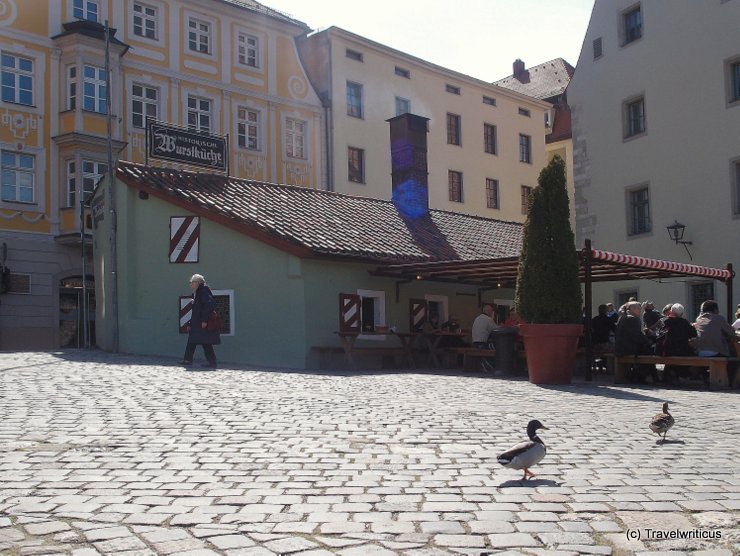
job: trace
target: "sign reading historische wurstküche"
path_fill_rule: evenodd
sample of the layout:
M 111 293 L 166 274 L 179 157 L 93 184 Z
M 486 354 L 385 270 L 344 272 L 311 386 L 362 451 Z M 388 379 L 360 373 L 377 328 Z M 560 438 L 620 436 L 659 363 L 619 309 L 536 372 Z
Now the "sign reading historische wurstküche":
M 198 131 L 185 129 L 154 120 L 147 120 L 147 153 L 148 157 L 210 168 L 228 173 L 228 138 L 226 137 Z

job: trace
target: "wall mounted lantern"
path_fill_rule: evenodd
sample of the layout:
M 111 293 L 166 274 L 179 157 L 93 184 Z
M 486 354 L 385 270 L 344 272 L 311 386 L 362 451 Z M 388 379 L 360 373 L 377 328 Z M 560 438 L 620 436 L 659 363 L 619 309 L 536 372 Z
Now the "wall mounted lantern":
M 686 226 L 680 223 L 676 220 L 674 220 L 674 224 L 667 226 L 668 231 L 670 239 L 674 241 L 677 245 L 679 244 L 683 245 L 687 252 L 689 256 L 690 260 L 693 260 L 692 256 L 687 246 L 694 244 L 690 241 L 684 241 L 683 239 Z

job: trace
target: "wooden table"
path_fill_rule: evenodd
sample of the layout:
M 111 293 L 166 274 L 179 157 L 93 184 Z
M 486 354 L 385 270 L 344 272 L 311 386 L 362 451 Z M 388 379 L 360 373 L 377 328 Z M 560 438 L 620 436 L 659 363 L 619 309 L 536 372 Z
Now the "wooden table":
M 334 331 L 339 336 L 345 355 L 345 360 L 349 368 L 356 370 L 357 365 L 353 355 L 359 352 L 396 355 L 399 351 L 402 356 L 413 369 L 414 365 L 412 344 L 415 334 L 410 333 L 386 332 Z M 361 337 L 386 337 L 393 336 L 397 338 L 402 346 L 399 348 L 392 348 L 385 344 L 369 347 L 355 348 L 356 341 Z
M 431 366 L 437 368 L 441 367 L 439 356 L 444 350 L 446 348 L 440 346 L 442 339 L 456 337 L 461 339 L 470 335 L 462 332 L 454 332 L 436 331 L 434 332 L 425 332 L 419 333 L 424 339 L 429 350 L 428 360 Z

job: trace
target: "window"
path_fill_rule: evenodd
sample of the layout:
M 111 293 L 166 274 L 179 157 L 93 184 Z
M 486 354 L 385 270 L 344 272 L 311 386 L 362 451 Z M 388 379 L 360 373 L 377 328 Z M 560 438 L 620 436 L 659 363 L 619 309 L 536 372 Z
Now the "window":
M 33 155 L 3 150 L 0 155 L 2 170 L 2 201 L 30 203 L 35 203 L 35 190 L 34 186 L 35 176 L 35 159 Z
M 158 119 L 158 89 L 135 83 L 132 86 L 132 127 L 145 128 L 147 118 L 154 119 Z
M 188 96 L 187 101 L 187 127 L 191 130 L 207 132 L 211 133 L 211 100 L 193 96 Z
M 497 154 L 497 129 L 495 125 L 484 123 L 484 152 L 491 154 Z
M 376 326 L 381 325 L 386 325 L 385 292 L 381 291 L 363 290 L 358 290 L 357 294 L 360 298 L 360 318 L 362 331 L 374 331 Z M 369 336 L 368 339 L 377 340 L 383 340 L 383 336 Z
M 215 305 L 215 309 L 221 318 L 222 322 L 222 326 L 219 332 L 222 335 L 233 336 L 235 323 L 234 318 L 235 314 L 234 307 L 234 290 L 212 290 Z
M 352 182 L 361 183 L 365 183 L 364 166 L 364 150 L 362 149 L 352 147 L 348 147 L 348 180 Z
M 647 187 L 636 189 L 628 192 L 629 204 L 629 220 L 630 222 L 629 235 L 637 235 L 647 233 L 651 231 L 651 222 L 649 200 L 649 192 Z
M 736 102 L 740 102 L 740 61 L 735 60 L 728 65 L 729 98 L 729 102 L 733 103 Z
M 395 74 L 402 77 L 409 79 L 410 79 L 410 70 L 402 68 L 398 66 L 395 66 Z
M 452 202 L 456 202 L 463 203 L 463 177 L 461 172 L 449 170 L 448 173 L 448 180 L 449 200 Z
M 527 135 L 521 134 L 519 136 L 519 158 L 520 162 L 531 163 L 531 137 Z
M 295 158 L 305 158 L 305 141 L 306 123 L 303 121 L 291 118 L 286 118 L 286 152 L 287 156 Z
M 499 181 L 495 179 L 486 178 L 486 203 L 488 208 L 496 209 L 500 209 L 499 200 Z
M 527 215 L 533 188 L 529 186 L 521 185 L 521 210 L 522 214 Z
M 73 0 L 73 17 L 76 19 L 89 20 L 87 21 L 98 22 L 99 7 L 97 1 L 89 0 Z
M 623 14 L 623 24 L 624 40 L 623 45 L 628 44 L 642 37 L 642 18 L 640 5 L 628 11 Z
M 644 133 L 646 130 L 645 107 L 644 99 L 643 97 L 625 103 L 625 137 L 627 138 Z
M 363 92 L 363 88 L 361 84 L 351 82 L 347 82 L 346 96 L 347 102 L 347 115 L 358 118 L 362 118 L 363 116 L 362 96 Z
M 157 40 L 157 32 L 158 12 L 156 7 L 151 6 L 137 2 L 133 3 L 133 29 L 134 35 L 154 40 Z
M 239 33 L 238 38 L 238 60 L 240 64 L 256 68 L 259 68 L 259 40 L 256 36 L 243 33 Z
M 78 167 L 76 161 L 69 161 L 67 165 L 67 207 L 75 207 L 78 200 L 78 180 L 81 179 L 83 196 L 84 200 L 88 200 L 99 180 L 107 171 L 107 165 L 103 163 L 87 160 L 82 160 L 82 171 L 81 176 L 78 172 Z
M 616 306 L 617 308 L 621 307 L 631 299 L 635 299 L 635 300 L 639 299 L 639 292 L 636 290 L 623 290 L 617 292 L 617 301 Z
M 237 129 L 238 143 L 239 147 L 254 150 L 260 150 L 260 112 L 243 107 L 239 107 L 237 112 L 238 116 Z
M 593 46 L 593 59 L 597 59 L 601 57 L 603 53 L 602 50 L 602 37 L 597 37 L 599 38 L 594 39 L 592 44 Z
M 447 143 L 453 145 L 461 145 L 461 117 L 458 115 L 450 113 L 447 113 L 446 122 L 447 120 Z
M 211 54 L 211 25 L 207 22 L 196 19 L 192 17 L 188 19 L 188 42 L 190 50 L 206 54 Z
M 684 317 L 690 320 L 696 320 L 701 311 L 701 304 L 705 301 L 714 299 L 714 285 L 711 281 L 704 283 L 699 283 L 691 284 L 690 289 L 691 304 L 689 309 L 690 313 Z
M 411 113 L 410 102 L 409 100 L 401 97 L 395 97 L 395 112 L 396 116 L 398 116 L 407 113 Z
M 518 114 L 523 116 L 530 117 L 531 117 L 531 113 L 530 110 L 519 107 L 518 110 Z
M 83 110 L 105 114 L 107 113 L 106 104 L 106 73 L 104 69 L 98 68 L 93 66 L 85 65 L 83 69 L 82 92 L 82 108 Z M 76 109 L 78 92 L 77 81 L 77 68 L 71 65 L 68 69 L 68 105 L 69 109 Z
M 346 49 L 346 57 L 359 62 L 363 62 L 363 54 L 357 51 L 350 49 Z
M 496 106 L 496 99 L 492 97 L 487 96 L 483 96 L 482 98 L 482 102 L 487 105 Z
M 1 98 L 3 102 L 8 102 L 32 106 L 34 102 L 33 95 L 33 60 L 11 54 L 3 53 L 0 57 Z
M 452 94 L 459 95 L 461 91 L 459 87 L 448 84 L 446 84 L 446 90 L 447 92 Z

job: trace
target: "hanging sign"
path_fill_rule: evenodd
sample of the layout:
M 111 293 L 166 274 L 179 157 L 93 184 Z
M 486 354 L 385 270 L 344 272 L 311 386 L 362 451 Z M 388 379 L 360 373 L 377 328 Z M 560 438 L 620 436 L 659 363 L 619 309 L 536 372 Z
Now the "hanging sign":
M 220 170 L 228 173 L 228 137 L 181 128 L 153 120 L 147 119 L 147 157 L 162 159 L 187 164 L 207 167 L 213 170 Z
M 184 217 L 170 217 L 170 226 L 169 263 L 197 263 L 199 259 L 200 218 L 196 216 L 186 216 Z

